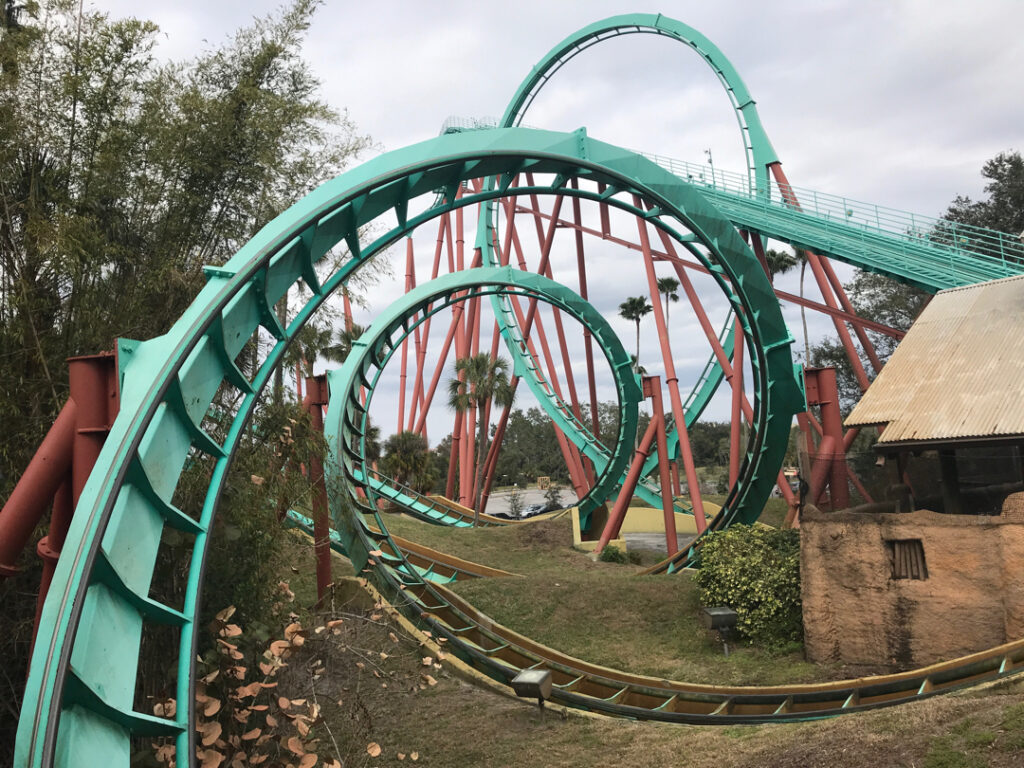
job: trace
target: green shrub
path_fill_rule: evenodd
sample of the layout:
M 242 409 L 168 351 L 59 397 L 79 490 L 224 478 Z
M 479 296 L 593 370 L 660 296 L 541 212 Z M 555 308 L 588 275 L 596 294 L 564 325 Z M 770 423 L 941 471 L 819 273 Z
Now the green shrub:
M 710 534 L 701 549 L 701 566 L 695 579 L 703 606 L 729 606 L 738 613 L 737 633 L 741 637 L 763 646 L 777 646 L 802 640 L 802 614 L 799 566 L 799 532 L 792 530 L 782 530 L 760 526 L 735 525 L 725 531 Z
M 627 559 L 626 554 L 616 547 L 609 545 L 602 549 L 598 557 L 601 562 L 607 562 L 623 564 L 627 563 Z

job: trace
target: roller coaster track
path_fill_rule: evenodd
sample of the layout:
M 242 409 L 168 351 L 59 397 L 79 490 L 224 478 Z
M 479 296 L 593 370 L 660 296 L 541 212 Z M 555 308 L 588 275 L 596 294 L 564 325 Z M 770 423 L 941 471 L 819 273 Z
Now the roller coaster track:
M 514 577 L 519 575 L 450 555 L 394 535 L 386 535 L 378 529 L 370 528 L 368 533 L 376 539 L 381 550 L 380 560 L 386 566 L 394 568 L 399 573 L 414 573 L 418 578 L 443 585 L 456 581 L 477 578 L 491 578 Z M 286 522 L 312 537 L 315 533 L 312 519 L 294 510 L 288 510 Z M 348 556 L 340 535 L 333 527 L 330 531 L 330 547 L 344 558 Z M 393 545 L 397 551 L 389 550 Z M 372 513 L 367 508 L 364 513 Z
M 364 467 L 355 472 L 353 480 L 377 496 L 400 506 L 409 514 L 428 523 L 458 527 L 473 527 L 473 514 L 439 498 L 423 494 L 369 467 Z M 481 513 L 479 521 L 480 526 L 509 525 L 512 521 Z
M 1024 245 L 1002 233 L 949 223 L 791 187 L 777 192 L 773 199 L 768 168 L 779 161 L 763 127 L 753 97 L 729 60 L 712 42 L 692 27 L 661 15 L 631 14 L 596 22 L 567 37 L 544 56 L 522 82 L 497 127 L 521 125 L 530 104 L 558 70 L 573 57 L 606 39 L 632 34 L 655 34 L 677 40 L 697 52 L 718 76 L 732 104 L 740 129 L 748 166 L 745 174 L 733 174 L 654 155 L 648 156 L 675 175 L 701 185 L 723 213 L 740 229 L 789 243 L 904 282 L 930 292 L 1020 273 L 1024 264 Z M 499 293 L 490 299 L 504 340 L 520 373 L 538 402 L 567 438 L 601 471 L 605 468 L 607 448 L 593 435 L 545 379 L 539 363 L 524 342 L 520 321 L 509 298 Z M 723 380 L 722 369 L 713 355 L 683 404 L 687 429 L 695 423 Z M 491 265 L 500 265 L 493 205 L 482 210 L 477 243 Z M 635 493 L 656 508 L 662 507 L 661 487 L 647 478 L 661 460 L 654 448 L 646 461 Z M 441 132 L 492 129 L 488 122 L 448 120 Z M 731 312 L 719 339 L 730 357 L 734 344 Z M 669 456 L 676 457 L 680 438 L 673 421 L 668 431 Z M 581 527 L 588 531 L 592 504 L 581 506 Z M 674 501 L 675 511 L 692 514 L 692 508 Z M 809 202 L 805 210 L 795 203 L 798 198 Z M 486 182 L 490 188 L 498 182 L 492 179 Z
M 449 135 L 380 156 L 326 183 L 269 223 L 226 264 L 206 268 L 207 284 L 167 334 L 138 344 L 122 343 L 121 408 L 78 503 L 42 612 L 19 724 L 15 763 L 20 768 L 129 765 L 134 739 L 173 736 L 179 756 L 195 755 L 194 668 L 202 578 L 215 514 L 231 462 L 263 390 L 289 343 L 319 306 L 373 256 L 437 215 L 507 196 L 566 195 L 605 204 L 638 216 L 689 250 L 730 299 L 750 348 L 754 418 L 740 476 L 710 530 L 758 518 L 786 449 L 792 415 L 804 405 L 790 357 L 790 337 L 765 272 L 726 216 L 709 201 L 707 185 L 682 179 L 635 153 L 591 139 L 581 130 L 572 134 L 503 128 Z M 1024 651 L 1020 642 L 928 669 L 883 678 L 777 689 L 733 689 L 670 683 L 617 673 L 564 657 L 499 627 L 423 576 L 429 566 L 412 566 L 374 509 L 375 529 L 367 523 L 354 496 L 355 484 L 364 482 L 371 504 L 389 492 L 373 486 L 363 466 L 364 408 L 352 391 L 372 385 L 412 316 L 425 308 L 412 302 L 375 328 L 385 331 L 350 354 L 328 412 L 336 486 L 329 489 L 335 529 L 357 572 L 365 571 L 397 604 L 449 640 L 452 651 L 505 682 L 520 668 L 544 666 L 556 675 L 556 701 L 612 714 L 692 722 L 741 722 L 818 717 L 916 698 L 1018 672 Z M 916 270 L 908 280 L 937 279 L 925 255 L 892 250 L 898 237 L 853 238 L 848 224 L 831 229 L 796 212 L 749 205 L 736 213 L 758 231 L 846 257 L 894 274 Z M 686 39 L 715 69 L 734 102 L 757 189 L 768 191 L 766 163 L 776 162 L 748 93 L 717 48 L 685 26 L 658 16 L 632 16 L 593 25 L 582 43 L 574 35 L 556 63 L 627 26 Z M 442 278 L 434 288 L 458 298 L 504 294 L 543 299 L 597 329 L 602 321 L 581 298 L 538 276 L 501 268 Z M 178 635 L 174 716 L 148 715 L 135 695 L 145 626 L 164 626 Z M 624 408 L 613 456 L 587 504 L 609 494 L 621 475 L 633 439 L 638 388 L 619 340 L 609 333 L 600 337 Z M 182 531 L 192 542 L 183 598 L 174 604 L 153 596 L 153 570 L 165 528 Z M 190 460 L 210 463 L 208 492 L 197 508 L 179 508 L 175 493 L 183 468 Z M 274 305 L 299 282 L 312 293 L 286 327 L 277 317 Z M 249 377 L 236 362 L 254 334 L 263 332 L 274 340 Z M 224 414 L 223 391 L 238 393 L 225 434 L 214 433 L 211 420 Z M 535 69 L 537 82 L 521 91 L 509 113 L 516 114 L 550 73 Z M 470 179 L 495 178 L 495 187 L 455 195 Z M 339 263 L 323 257 L 341 242 L 349 252 Z M 666 567 L 679 567 L 693 557 L 692 549 Z
M 741 285 L 734 297 L 750 319 L 746 331 L 757 354 L 754 368 L 756 417 L 752 432 L 756 450 L 725 518 L 756 519 L 772 482 L 758 467 L 776 467 L 784 451 L 792 415 L 803 403 L 789 357 L 790 339 L 770 287 L 755 258 L 729 223 L 710 207 L 696 189 L 635 154 L 577 134 L 503 129 L 457 136 L 445 136 L 381 156 L 325 184 L 269 224 L 224 265 L 207 267 L 207 284 L 167 334 L 139 344 L 125 344 L 121 410 L 81 496 L 44 606 L 19 723 L 17 766 L 128 765 L 133 737 L 174 736 L 181 756 L 194 754 L 193 672 L 198 604 L 209 535 L 229 466 L 258 398 L 288 344 L 314 311 L 369 258 L 425 222 L 458 206 L 473 206 L 500 195 L 575 194 L 648 218 L 679 242 L 695 234 L 707 249 L 705 265 L 721 284 Z M 168 626 L 178 634 L 177 715 L 163 718 L 143 712 L 135 697 L 140 642 L 145 624 Z M 184 599 L 174 606 L 151 596 L 154 563 L 165 526 L 183 531 L 193 542 Z M 175 503 L 175 489 L 186 461 L 210 461 L 208 493 L 198 509 L 180 509 Z M 491 175 L 503 179 L 497 190 L 464 195 L 440 206 L 410 207 L 439 189 L 454 190 L 468 180 Z M 275 340 L 250 379 L 235 361 L 259 328 Z M 285 328 L 272 307 L 299 280 L 313 293 Z M 220 391 L 240 393 L 223 437 L 214 437 L 206 415 L 223 415 Z M 347 243 L 349 256 L 324 277 L 325 254 L 339 242 Z M 637 384 L 632 375 L 617 377 L 621 402 L 637 401 Z M 625 462 L 635 426 L 624 419 L 616 450 Z M 592 309 L 569 291 L 560 297 L 563 311 Z M 527 171 L 551 181 L 536 185 L 515 184 Z M 624 351 L 612 361 L 616 373 L 630 365 Z M 582 182 L 576 191 L 561 186 L 572 177 Z M 603 341 L 609 349 L 621 346 L 613 334 Z M 361 227 L 375 239 L 361 242 Z M 533 285 L 523 295 L 537 295 Z
M 811 719 L 901 704 L 1007 677 L 1024 669 L 1024 641 L 1013 642 L 979 653 L 903 673 L 823 683 L 770 686 L 721 686 L 684 683 L 623 672 L 575 659 L 525 637 L 494 621 L 444 586 L 456 580 L 514 574 L 463 561 L 368 527 L 367 531 L 378 554 L 375 559 L 385 574 L 375 573 L 374 584 L 391 596 L 404 613 L 437 637 L 445 637 L 449 649 L 474 668 L 507 685 L 522 669 L 550 669 L 554 681 L 552 701 L 574 708 L 637 719 L 696 724 L 734 724 Z M 298 527 L 312 535 L 312 521 L 296 513 L 288 513 Z M 349 558 L 340 534 L 331 530 L 332 548 Z

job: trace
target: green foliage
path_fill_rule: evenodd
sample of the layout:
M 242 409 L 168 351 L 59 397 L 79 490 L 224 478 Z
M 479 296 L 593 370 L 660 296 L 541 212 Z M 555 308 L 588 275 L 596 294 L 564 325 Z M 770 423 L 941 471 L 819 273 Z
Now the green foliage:
M 986 200 L 974 201 L 967 197 L 958 196 L 949 207 L 943 218 L 950 221 L 997 230 L 1016 236 L 1024 230 L 1024 158 L 1017 150 L 1000 153 L 985 163 L 981 170 L 981 175 L 988 180 L 984 190 L 987 196 Z
M 0 358 L 0 417 L 8 437 L 0 441 L 1 493 L 22 470 L 66 396 L 66 357 L 110 349 L 116 336 L 146 339 L 165 332 L 204 284 L 202 265 L 223 263 L 263 225 L 306 192 L 337 173 L 368 140 L 357 134 L 348 118 L 317 99 L 318 81 L 301 55 L 302 40 L 318 3 L 300 0 L 236 33 L 232 39 L 191 61 L 161 65 L 152 53 L 161 31 L 149 21 L 111 18 L 86 6 L 79 20 L 79 4 L 67 0 L 21 3 L 13 26 L 9 13 L 0 32 Z
M 557 509 L 561 507 L 562 503 L 562 498 L 561 496 L 563 489 L 558 483 L 552 480 L 544 492 L 545 501 L 549 509 Z
M 70 0 L 6 3 L 0 17 L 0 359 L 0 499 L 7 496 L 67 395 L 67 357 L 110 349 L 116 337 L 147 339 L 165 332 L 204 284 L 203 265 L 224 263 L 263 225 L 312 188 L 338 173 L 367 142 L 347 118 L 318 99 L 319 83 L 301 54 L 302 41 L 318 2 L 298 0 L 190 61 L 162 65 L 152 54 L 161 31 L 147 20 L 114 18 Z M 281 535 L 275 511 L 308 495 L 308 482 L 288 466 L 309 461 L 304 417 L 279 396 L 274 403 L 261 403 L 238 450 L 214 525 L 205 590 L 237 605 L 254 629 L 265 608 Z M 179 606 L 190 539 L 168 531 L 158 556 L 153 596 Z M 23 680 L 27 658 L 21 632 L 24 614 L 30 631 L 33 601 L 7 602 L 3 592 L 8 634 L 20 644 L 2 647 L 11 682 Z M 209 481 L 210 461 L 193 453 L 175 493 L 175 504 L 196 516 Z M 147 634 L 160 667 L 140 666 L 139 679 L 158 686 L 176 650 Z M 248 372 L 257 351 L 251 343 L 238 362 Z M 18 702 L 17 682 L 2 698 Z M 22 593 L 35 591 L 18 580 Z
M 420 435 L 410 430 L 391 435 L 385 442 L 383 448 L 384 455 L 380 462 L 381 471 L 396 481 L 409 486 L 418 492 L 425 493 L 431 488 L 435 480 L 432 456 L 426 440 Z
M 639 374 L 640 372 L 639 357 L 640 339 L 640 323 L 643 317 L 652 311 L 653 307 L 644 296 L 638 296 L 629 298 L 620 304 L 619 309 L 619 313 L 622 318 L 634 322 L 636 326 L 636 352 L 633 363 L 634 370 Z
M 522 493 L 517 485 L 515 486 L 509 494 L 509 510 L 512 518 L 517 519 L 521 516 L 523 509 L 523 500 Z
M 612 563 L 625 564 L 628 562 L 626 553 L 622 552 L 618 547 L 612 545 L 608 545 L 603 548 L 598 556 L 598 561 Z
M 508 378 L 510 363 L 501 357 L 492 358 L 488 353 L 480 353 L 472 356 L 457 359 L 454 364 L 454 377 L 448 382 L 449 407 L 460 413 L 475 411 L 477 427 L 474 485 L 476 489 L 472 504 L 475 511 L 474 526 L 478 522 L 483 483 L 484 460 L 487 454 L 490 431 L 489 427 L 490 407 L 492 403 L 501 408 L 511 406 L 516 393 Z
M 765 259 L 771 278 L 789 272 L 804 260 L 791 251 L 768 249 L 765 253 Z
M 510 413 L 497 461 L 495 480 L 501 484 L 517 484 L 521 487 L 527 487 L 539 476 L 548 476 L 561 482 L 568 482 L 569 478 L 564 459 L 558 445 L 552 420 L 536 406 L 525 411 L 517 409 Z M 444 467 L 447 472 L 448 449 L 443 452 Z M 447 437 L 441 444 L 451 446 Z
M 738 613 L 737 631 L 740 636 L 760 645 L 777 646 L 802 638 L 802 618 L 799 565 L 799 533 L 793 530 L 782 530 L 759 526 L 734 525 L 725 531 L 710 534 L 701 550 L 701 566 L 695 578 L 698 586 L 701 603 L 706 606 L 729 606 Z

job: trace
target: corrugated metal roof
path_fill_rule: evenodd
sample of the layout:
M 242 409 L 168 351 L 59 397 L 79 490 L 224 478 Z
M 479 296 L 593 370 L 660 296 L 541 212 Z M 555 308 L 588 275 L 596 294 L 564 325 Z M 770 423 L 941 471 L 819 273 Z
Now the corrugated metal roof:
M 1024 277 L 1017 276 L 939 292 L 927 306 L 846 421 L 847 426 L 887 424 L 879 443 L 953 439 L 1024 434 Z

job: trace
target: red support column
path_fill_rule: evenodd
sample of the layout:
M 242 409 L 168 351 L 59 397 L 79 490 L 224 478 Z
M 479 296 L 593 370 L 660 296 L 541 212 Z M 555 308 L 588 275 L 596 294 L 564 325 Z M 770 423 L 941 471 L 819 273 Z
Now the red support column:
M 408 357 L 409 339 L 407 335 L 402 341 L 400 371 L 397 432 L 401 432 L 404 424 Z M 413 241 L 411 237 L 407 237 L 406 261 L 405 292 L 409 293 L 415 286 Z
M 734 351 L 731 381 L 732 389 L 732 401 L 730 433 L 729 483 L 730 487 L 736 484 L 739 474 L 741 449 L 741 436 L 743 385 L 743 366 L 744 334 L 740 318 L 738 314 L 734 317 Z
M 69 399 L 62 409 L 0 512 L 0 576 L 10 576 L 18 572 L 16 565 L 19 556 L 36 526 L 45 514 L 46 507 L 70 474 L 72 455 L 72 446 L 76 417 L 76 403 Z
M 322 604 L 329 592 L 332 582 L 330 555 L 330 532 L 328 514 L 328 502 L 323 463 L 319 455 L 313 453 L 310 457 L 310 479 L 313 485 L 314 550 L 316 559 L 316 569 L 318 604 Z M 306 378 L 307 395 L 304 405 L 310 417 L 312 428 L 322 434 L 323 430 L 323 408 L 329 402 L 327 378 L 325 374 Z
M 667 552 L 670 557 L 678 552 L 678 542 L 675 524 L 675 512 L 671 489 L 670 468 L 667 459 L 667 439 L 662 398 L 660 377 L 644 377 L 643 382 L 644 394 L 652 399 L 652 408 L 656 415 L 657 427 L 656 437 L 659 456 L 663 458 L 659 463 L 659 475 L 662 491 L 662 500 Z
M 823 436 L 818 453 L 819 457 L 830 457 L 828 474 L 832 506 L 833 511 L 848 508 L 850 499 L 843 441 L 842 423 L 839 405 L 839 399 L 835 368 L 805 368 L 805 387 L 809 406 L 820 405 L 822 420 Z
M 637 448 L 633 460 L 605 526 L 595 550 L 596 555 L 601 552 L 610 540 L 618 536 L 622 522 L 627 511 L 645 462 L 658 432 L 659 413 L 655 413 Z
M 637 222 L 655 321 L 659 337 L 673 417 L 678 435 L 682 459 L 688 485 L 688 493 L 693 510 L 698 533 L 703 532 L 706 527 L 706 520 L 692 450 L 689 439 L 668 334 L 649 241 L 646 222 L 638 217 Z M 659 462 L 667 464 L 670 457 L 662 455 Z M 671 494 L 671 486 L 664 486 L 661 492 Z M 640 199 L 634 195 L 635 205 L 640 206 Z
M 119 392 L 116 357 L 112 352 L 95 355 L 69 358 L 69 400 L 62 412 L 73 413 L 73 429 L 66 443 L 70 453 L 70 467 L 54 477 L 48 478 L 47 487 L 55 481 L 59 486 L 53 494 L 53 505 L 48 534 L 38 542 L 37 552 L 44 562 L 37 604 L 36 625 L 72 519 L 74 509 L 106 439 L 119 407 Z M 57 470 L 57 466 L 51 465 L 47 471 Z M 40 512 L 45 510 L 46 499 Z

